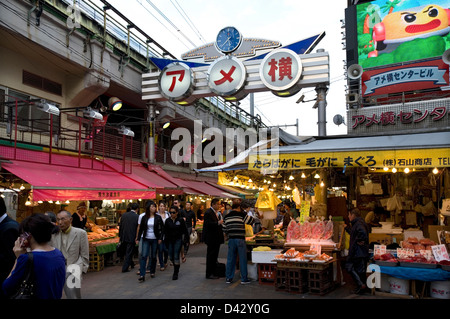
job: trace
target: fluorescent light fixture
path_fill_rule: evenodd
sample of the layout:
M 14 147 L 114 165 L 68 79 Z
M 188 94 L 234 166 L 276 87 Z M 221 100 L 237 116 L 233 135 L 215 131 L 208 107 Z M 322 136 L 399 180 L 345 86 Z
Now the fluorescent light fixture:
M 122 107 L 123 103 L 119 98 L 115 97 L 111 97 L 108 101 L 108 104 L 109 108 L 113 110 L 113 111 L 117 111 Z
M 37 107 L 44 112 L 54 115 L 60 116 L 60 112 L 59 108 L 54 105 L 47 103 L 45 100 L 41 100 L 41 102 L 37 103 L 36 104 Z
M 123 135 L 128 136 L 134 137 L 135 134 L 134 133 L 130 128 L 122 126 L 119 130 L 119 134 Z
M 84 117 L 89 118 L 91 118 L 99 120 L 103 120 L 103 115 L 100 113 L 94 110 L 89 107 L 87 109 L 83 111 L 83 113 Z

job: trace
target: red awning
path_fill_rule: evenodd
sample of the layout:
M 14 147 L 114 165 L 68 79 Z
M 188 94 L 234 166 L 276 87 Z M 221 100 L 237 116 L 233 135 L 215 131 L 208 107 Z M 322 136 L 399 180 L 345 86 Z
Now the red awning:
M 2 163 L 2 167 L 32 185 L 34 201 L 63 200 L 88 200 L 119 199 L 146 199 L 155 198 L 155 189 L 149 187 L 124 175 L 112 170 L 97 170 L 86 168 L 73 167 L 21 161 L 14 160 L 9 163 Z M 52 156 L 55 157 L 62 156 L 53 154 Z M 57 159 L 62 161 L 61 157 Z
M 188 186 L 191 189 L 198 192 L 202 193 L 202 194 L 216 197 L 225 198 L 238 198 L 240 197 L 226 192 L 221 189 L 215 187 L 205 182 L 191 181 L 184 181 Z
M 152 188 L 156 189 L 156 193 L 179 195 L 184 193 L 182 189 L 176 184 L 165 178 L 153 170 L 147 169 L 142 163 L 138 162 L 134 162 L 130 163 L 125 163 L 125 171 L 124 175 Z M 117 161 L 109 159 L 105 159 L 104 162 L 105 164 L 118 171 L 122 172 L 123 170 L 122 162 Z

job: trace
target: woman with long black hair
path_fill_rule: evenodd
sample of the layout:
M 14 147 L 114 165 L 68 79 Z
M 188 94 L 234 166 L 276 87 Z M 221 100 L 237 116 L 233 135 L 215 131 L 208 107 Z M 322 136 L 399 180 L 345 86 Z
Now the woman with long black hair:
M 157 209 L 155 202 L 151 201 L 147 201 L 145 214 L 139 216 L 138 224 L 137 241 L 138 241 L 142 238 L 141 254 L 140 261 L 140 273 L 139 282 L 145 281 L 146 266 L 147 258 L 150 257 L 150 277 L 155 277 L 156 264 L 157 260 L 157 246 L 161 243 L 164 233 L 164 224 L 162 218 L 156 213 Z

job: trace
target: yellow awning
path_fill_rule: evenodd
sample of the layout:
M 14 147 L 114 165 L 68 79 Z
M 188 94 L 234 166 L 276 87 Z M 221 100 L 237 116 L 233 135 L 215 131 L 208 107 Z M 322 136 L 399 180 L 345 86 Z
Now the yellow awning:
M 320 168 L 337 167 L 366 167 L 381 168 L 386 167 L 390 168 L 394 167 L 399 168 L 421 168 L 450 167 L 450 148 L 436 148 L 432 149 L 388 150 L 361 150 L 334 152 L 291 153 L 284 153 L 275 155 L 259 154 L 250 155 L 248 170 L 288 170 Z

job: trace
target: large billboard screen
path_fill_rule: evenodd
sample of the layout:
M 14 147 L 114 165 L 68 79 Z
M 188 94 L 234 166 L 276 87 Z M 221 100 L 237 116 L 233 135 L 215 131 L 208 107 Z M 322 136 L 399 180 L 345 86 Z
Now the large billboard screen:
M 450 0 L 375 0 L 357 5 L 356 9 L 358 50 L 358 62 L 364 69 L 405 62 L 418 60 L 441 56 L 445 50 L 450 49 Z

